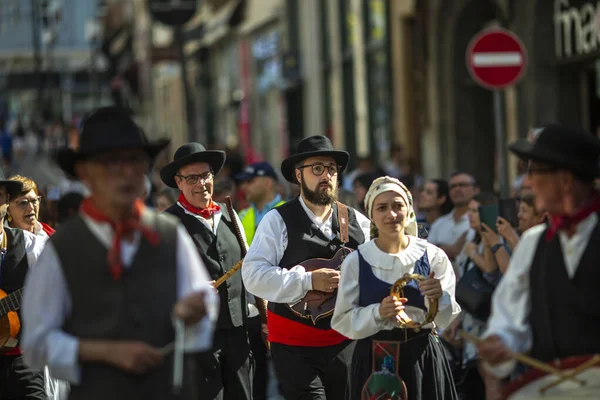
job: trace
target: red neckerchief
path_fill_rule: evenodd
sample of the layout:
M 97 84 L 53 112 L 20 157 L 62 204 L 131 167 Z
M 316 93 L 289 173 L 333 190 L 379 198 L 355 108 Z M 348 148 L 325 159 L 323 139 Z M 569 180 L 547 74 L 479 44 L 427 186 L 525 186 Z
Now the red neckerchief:
M 112 245 L 108 253 L 107 260 L 110 272 L 114 280 L 118 280 L 122 272 L 121 249 L 121 238 L 131 238 L 134 232 L 140 231 L 146 240 L 153 245 L 158 245 L 160 238 L 157 233 L 142 225 L 140 221 L 140 217 L 145 207 L 143 203 L 139 200 L 134 203 L 132 216 L 127 219 L 116 223 L 107 217 L 95 207 L 90 198 L 83 199 L 81 207 L 81 212 L 97 222 L 109 223 L 114 231 L 114 237 Z
M 215 203 L 211 200 L 210 204 L 205 208 L 199 208 L 194 206 L 188 202 L 182 192 L 177 200 L 186 210 L 196 215 L 200 215 L 205 219 L 209 219 L 213 217 L 214 213 L 220 211 L 220 206 Z
M 551 224 L 546 235 L 546 241 L 550 241 L 555 236 L 558 231 L 572 228 L 587 218 L 592 214 L 600 211 L 600 196 L 596 196 L 594 199 L 571 216 L 551 216 Z
M 40 222 L 42 229 L 48 236 L 52 236 L 53 233 L 54 235 L 55 230 L 51 227 L 48 225 L 42 222 Z

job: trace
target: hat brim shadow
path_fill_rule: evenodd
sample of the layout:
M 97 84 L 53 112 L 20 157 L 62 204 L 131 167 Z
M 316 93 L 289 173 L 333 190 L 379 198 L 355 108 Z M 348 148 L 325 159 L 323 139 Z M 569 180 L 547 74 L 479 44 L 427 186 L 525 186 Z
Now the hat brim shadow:
M 597 165 L 593 167 L 589 166 L 580 166 L 574 165 L 573 160 L 569 159 L 562 155 L 553 152 L 535 148 L 533 143 L 526 139 L 520 139 L 509 145 L 509 150 L 522 160 L 529 161 L 529 160 L 567 169 L 581 176 L 594 178 L 596 177 L 600 177 L 600 166 Z
M 347 167 L 350 157 L 348 152 L 339 150 L 325 150 L 321 151 L 307 152 L 293 155 L 283 160 L 281 166 L 281 171 L 283 176 L 287 181 L 296 184 L 300 183 L 295 179 L 295 165 L 305 159 L 312 157 L 332 157 L 340 167 L 340 173 L 342 173 Z
M 157 155 L 169 145 L 170 141 L 168 138 L 157 142 L 142 146 L 137 145 L 129 147 L 127 146 L 121 146 L 92 152 L 82 153 L 69 148 L 62 149 L 57 152 L 56 161 L 60 168 L 67 174 L 69 178 L 78 179 L 76 171 L 76 164 L 94 155 L 117 150 L 124 150 L 139 149 L 144 151 L 150 158 L 153 162 Z
M 172 188 L 178 188 L 177 184 L 175 180 L 175 176 L 180 168 L 193 163 L 202 162 L 209 164 L 215 175 L 223 168 L 225 162 L 226 156 L 225 152 L 217 150 L 206 150 L 183 157 L 172 162 L 161 169 L 160 174 L 163 183 Z

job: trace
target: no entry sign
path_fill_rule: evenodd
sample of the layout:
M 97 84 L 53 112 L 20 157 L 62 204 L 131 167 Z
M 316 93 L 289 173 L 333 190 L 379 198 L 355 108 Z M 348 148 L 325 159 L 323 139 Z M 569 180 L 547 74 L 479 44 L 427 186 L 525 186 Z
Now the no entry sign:
M 474 37 L 469 44 L 466 55 L 467 67 L 473 79 L 482 86 L 494 90 L 502 89 L 508 86 L 515 84 L 523 75 L 525 71 L 527 63 L 527 54 L 524 46 L 517 36 L 508 30 L 500 29 L 488 29 L 481 32 Z

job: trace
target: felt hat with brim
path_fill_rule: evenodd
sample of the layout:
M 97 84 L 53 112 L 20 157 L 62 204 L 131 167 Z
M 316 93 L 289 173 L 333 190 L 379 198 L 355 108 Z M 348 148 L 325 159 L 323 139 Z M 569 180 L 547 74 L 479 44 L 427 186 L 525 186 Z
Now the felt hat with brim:
M 226 155 L 224 151 L 214 150 L 207 150 L 201 143 L 191 142 L 182 146 L 175 152 L 173 161 L 161 169 L 160 174 L 162 181 L 168 186 L 174 188 L 178 187 L 174 177 L 178 172 L 180 168 L 193 163 L 203 162 L 208 163 L 215 175 L 221 170 L 225 162 Z
M 557 125 L 548 125 L 535 130 L 531 138 L 518 140 L 509 146 L 510 151 L 522 159 L 539 162 L 557 168 L 567 170 L 582 178 L 591 180 L 600 176 L 600 139 L 588 132 L 580 128 Z
M 23 183 L 18 181 L 8 180 L 5 175 L 1 167 L 0 168 L 0 187 L 4 187 L 7 193 L 10 197 L 12 199 L 18 196 L 21 192 L 23 187 Z
M 335 150 L 332 145 L 331 141 L 325 136 L 318 135 L 314 136 L 308 137 L 299 142 L 295 154 L 283 160 L 281 164 L 281 171 L 284 178 L 291 183 L 298 183 L 294 173 L 296 164 L 310 157 L 331 157 L 335 160 L 336 164 L 340 166 L 340 173 L 344 171 L 349 161 L 349 153 L 345 151 Z
M 129 109 L 118 107 L 105 107 L 96 110 L 85 116 L 82 123 L 78 150 L 64 149 L 57 153 L 57 161 L 60 167 L 71 177 L 77 177 L 75 167 L 77 163 L 98 154 L 119 150 L 140 149 L 146 152 L 152 160 L 169 144 L 170 140 L 164 139 L 154 142 L 149 141 L 141 128 L 135 122 Z

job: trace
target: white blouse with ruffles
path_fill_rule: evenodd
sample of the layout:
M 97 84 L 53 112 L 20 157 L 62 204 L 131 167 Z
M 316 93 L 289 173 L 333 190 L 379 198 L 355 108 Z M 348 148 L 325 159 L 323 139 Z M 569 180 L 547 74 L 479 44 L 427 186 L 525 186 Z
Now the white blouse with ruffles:
M 422 239 L 409 235 L 409 244 L 402 252 L 395 254 L 387 253 L 379 249 L 373 240 L 360 245 L 358 249 L 365 261 L 372 266 L 372 270 L 376 278 L 392 284 L 406 273 L 413 274 L 415 263 L 427 252 L 431 272 L 434 272 L 434 277 L 440 280 L 443 293 L 439 301 L 439 310 L 434 323 L 426 325 L 422 328 L 446 328 L 460 312 L 460 307 L 456 302 L 454 296 L 456 279 L 452 265 L 444 252 L 439 248 Z M 382 319 L 379 314 L 379 303 L 373 304 L 366 307 L 359 307 L 359 261 L 358 252 L 356 251 L 346 257 L 341 268 L 341 276 L 334 313 L 331 324 L 332 328 L 349 338 L 354 340 L 369 337 L 382 330 L 391 330 L 397 327 L 395 320 L 389 319 Z M 422 309 L 406 305 L 406 312 L 410 318 L 416 321 L 422 321 L 426 315 Z M 425 298 L 425 306 L 430 306 Z

